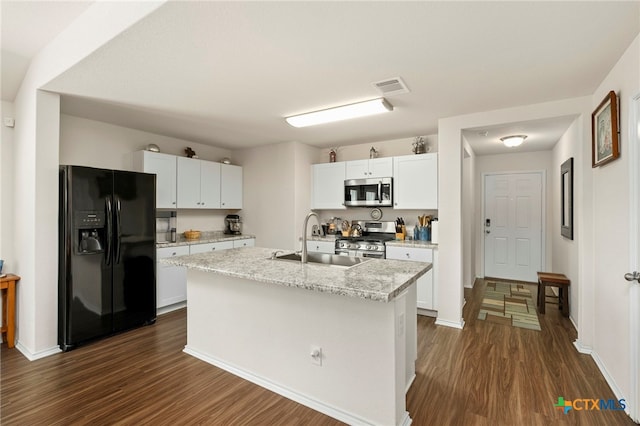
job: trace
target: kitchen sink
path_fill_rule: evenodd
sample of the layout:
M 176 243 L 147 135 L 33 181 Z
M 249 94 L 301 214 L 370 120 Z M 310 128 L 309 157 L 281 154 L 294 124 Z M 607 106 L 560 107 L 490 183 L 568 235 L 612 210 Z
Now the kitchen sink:
M 317 253 L 308 253 L 307 257 L 308 263 L 321 264 L 337 267 L 348 268 L 359 264 L 369 260 L 368 258 L 343 256 L 341 255 Z M 287 254 L 274 257 L 270 259 L 297 262 L 301 262 L 301 255 L 297 253 Z

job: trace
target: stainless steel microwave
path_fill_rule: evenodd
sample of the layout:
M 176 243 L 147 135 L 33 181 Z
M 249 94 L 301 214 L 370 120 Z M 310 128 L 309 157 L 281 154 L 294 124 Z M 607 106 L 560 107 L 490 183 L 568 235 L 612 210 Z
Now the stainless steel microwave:
M 344 189 L 344 202 L 345 206 L 380 207 L 388 207 L 392 206 L 393 198 L 393 186 L 391 177 L 385 178 L 373 178 L 345 180 Z

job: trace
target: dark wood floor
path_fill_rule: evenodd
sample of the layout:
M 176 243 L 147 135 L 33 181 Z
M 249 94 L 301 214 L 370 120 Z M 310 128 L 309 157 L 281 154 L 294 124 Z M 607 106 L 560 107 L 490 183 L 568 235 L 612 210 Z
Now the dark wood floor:
M 0 424 L 5 425 L 147 424 L 166 425 L 335 425 L 339 422 L 207 364 L 182 352 L 186 339 L 186 312 L 182 310 L 161 316 L 155 324 L 71 351 L 33 362 L 27 361 L 17 350 L 1 345 Z M 557 399 L 615 399 L 591 357 L 577 353 L 572 344 L 577 335 L 570 322 L 549 305 L 545 316 L 541 316 L 542 332 L 515 328 L 476 320 L 485 283 L 480 280 L 473 290 L 468 290 L 464 315 L 466 323 L 464 330 L 436 326 L 432 318 L 418 317 L 419 355 L 416 380 L 407 396 L 408 409 L 415 425 L 628 425 L 634 424 L 622 411 L 571 411 L 566 415 L 554 408 Z

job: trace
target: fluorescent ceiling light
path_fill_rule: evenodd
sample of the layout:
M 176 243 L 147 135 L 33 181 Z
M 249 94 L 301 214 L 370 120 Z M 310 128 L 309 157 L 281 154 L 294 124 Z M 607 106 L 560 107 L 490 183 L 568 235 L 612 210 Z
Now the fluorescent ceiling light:
M 527 137 L 526 135 L 511 135 L 513 136 L 509 136 L 500 138 L 500 139 L 506 147 L 516 147 L 522 144 L 523 142 Z
M 287 123 L 295 127 L 303 127 L 365 116 L 388 112 L 393 110 L 393 106 L 383 98 L 379 98 L 371 100 L 332 108 L 293 116 L 286 118 Z

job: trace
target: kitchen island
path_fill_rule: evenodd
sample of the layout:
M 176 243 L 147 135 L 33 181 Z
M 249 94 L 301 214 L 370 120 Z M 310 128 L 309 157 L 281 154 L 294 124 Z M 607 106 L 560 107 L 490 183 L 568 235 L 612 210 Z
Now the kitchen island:
M 408 425 L 411 421 L 405 402 L 405 395 L 415 376 L 415 361 L 417 356 L 416 327 L 416 280 L 431 268 L 430 264 L 402 261 L 371 259 L 349 268 L 272 259 L 273 249 L 250 247 L 164 259 L 165 263 L 187 267 L 187 342 L 185 352 L 234 374 L 349 424 Z

